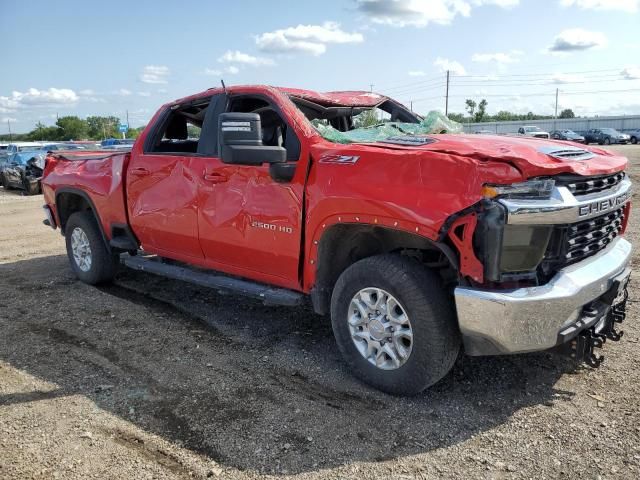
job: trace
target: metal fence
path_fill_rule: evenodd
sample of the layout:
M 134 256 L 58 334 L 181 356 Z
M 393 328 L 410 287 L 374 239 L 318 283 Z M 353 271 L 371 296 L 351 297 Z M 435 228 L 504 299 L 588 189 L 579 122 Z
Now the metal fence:
M 464 123 L 464 131 L 470 133 L 480 130 L 488 130 L 497 133 L 517 133 L 518 128 L 525 125 L 534 125 L 548 132 L 561 129 L 568 129 L 576 131 L 581 131 L 593 128 L 613 128 L 622 132 L 633 130 L 640 129 L 640 115 L 631 115 L 629 116 L 591 117 L 563 119 L 528 120 L 514 121 L 469 123 Z

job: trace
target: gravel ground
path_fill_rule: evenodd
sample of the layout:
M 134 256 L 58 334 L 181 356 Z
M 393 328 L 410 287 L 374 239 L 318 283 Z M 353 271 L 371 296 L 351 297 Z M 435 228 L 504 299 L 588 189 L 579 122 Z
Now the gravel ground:
M 41 225 L 41 197 L 24 197 L 0 190 L 0 478 L 127 478 L 214 478 L 235 479 L 294 476 L 300 478 L 537 478 L 640 478 L 640 374 L 637 351 L 640 334 L 636 304 L 639 280 L 634 281 L 623 341 L 604 345 L 605 363 L 597 370 L 577 366 L 561 355 L 546 353 L 494 358 L 461 358 L 450 375 L 424 394 L 411 398 L 394 398 L 368 388 L 352 378 L 341 361 L 328 322 L 305 308 L 268 307 L 240 297 L 219 295 L 204 289 L 131 271 L 122 272 L 113 286 L 95 288 L 79 283 L 71 274 L 60 235 Z M 640 146 L 614 147 L 632 159 L 631 175 L 640 183 Z M 636 240 L 640 229 L 637 214 L 631 219 L 629 237 Z

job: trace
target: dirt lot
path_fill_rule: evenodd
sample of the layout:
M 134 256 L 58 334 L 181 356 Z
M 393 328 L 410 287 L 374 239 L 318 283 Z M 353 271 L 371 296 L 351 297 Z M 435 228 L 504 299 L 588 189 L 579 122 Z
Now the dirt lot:
M 640 399 L 638 277 L 632 285 L 630 309 L 622 342 L 605 345 L 606 363 L 599 369 L 577 368 L 566 358 L 548 353 L 498 358 L 462 358 L 449 376 L 425 394 L 412 398 L 394 398 L 370 389 L 351 378 L 341 361 L 328 323 L 307 308 L 293 309 L 266 306 L 240 297 L 222 296 L 200 288 L 139 273 L 123 272 L 113 286 L 95 288 L 79 283 L 68 268 L 62 236 L 41 225 L 41 197 L 24 197 L 0 190 L 0 478 L 214 478 L 237 479 L 287 475 L 305 478 L 640 478 Z M 640 146 L 617 147 L 632 159 L 631 173 L 640 184 Z M 629 236 L 638 245 L 639 215 L 632 217 Z

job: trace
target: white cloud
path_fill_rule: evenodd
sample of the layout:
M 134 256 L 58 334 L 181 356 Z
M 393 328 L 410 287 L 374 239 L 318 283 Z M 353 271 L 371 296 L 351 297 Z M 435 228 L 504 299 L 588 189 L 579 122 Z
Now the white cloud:
M 419 27 L 423 27 L 431 23 L 446 25 L 451 23 L 456 16 L 468 17 L 471 13 L 473 7 L 480 7 L 486 5 L 493 5 L 504 8 L 514 7 L 519 4 L 519 0 L 385 0 L 356 0 L 358 10 L 367 16 L 375 23 L 401 27 L 409 25 Z
M 143 83 L 154 84 L 167 84 L 170 71 L 167 66 L 155 65 L 149 65 L 144 67 L 142 72 L 139 78 Z
M 598 10 L 617 10 L 632 13 L 637 12 L 640 6 L 640 0 L 561 0 L 560 3 L 563 7 L 571 7 L 576 6 L 583 9 Z
M 473 54 L 472 59 L 473 62 L 485 63 L 490 62 L 495 62 L 500 64 L 504 64 L 518 62 L 523 52 L 517 50 L 513 50 L 507 53 L 502 52 L 490 53 L 479 53 Z
M 163 94 L 167 93 L 167 90 L 163 88 L 159 88 L 157 91 L 157 93 L 159 93 Z
M 225 63 L 237 63 L 249 65 L 253 66 L 257 66 L 274 65 L 275 63 L 272 59 L 256 57 L 239 51 L 233 51 L 229 50 L 219 57 L 218 62 Z
M 629 66 L 624 69 L 621 73 L 624 79 L 631 80 L 635 80 L 640 79 L 640 67 L 636 66 Z
M 151 96 L 151 92 L 145 91 L 139 91 L 137 92 L 138 96 L 145 97 L 149 97 Z
M 581 76 L 573 74 L 565 74 L 560 73 L 552 75 L 551 79 L 552 83 L 559 84 L 563 84 L 581 82 L 585 79 Z
M 462 64 L 456 61 L 449 60 L 444 58 L 438 57 L 434 62 L 434 66 L 438 67 L 442 72 L 450 71 L 451 75 L 466 75 L 466 71 Z
M 213 76 L 221 76 L 226 73 L 227 74 L 231 74 L 231 75 L 239 73 L 240 69 L 233 65 L 231 65 L 226 67 L 222 70 L 218 69 L 206 68 L 204 70 L 204 75 Z
M 424 76 L 427 74 L 423 71 L 409 71 L 408 74 L 409 76 L 420 77 Z
M 553 44 L 549 47 L 549 51 L 561 53 L 575 51 L 581 51 L 606 45 L 607 40 L 604 34 L 600 32 L 590 31 L 578 28 L 572 28 L 563 31 L 555 37 Z
M 339 24 L 335 22 L 325 22 L 321 25 L 300 25 L 284 29 L 280 29 L 270 32 L 266 32 L 257 36 L 255 40 L 258 48 L 262 51 L 273 53 L 305 53 L 315 55 L 320 55 L 326 52 L 327 44 L 336 44 L 359 43 L 364 42 L 364 37 L 361 33 L 353 32 L 346 32 L 340 28 Z
M 121 88 L 113 93 L 117 94 L 115 95 L 124 96 L 128 96 L 132 95 L 132 92 L 130 90 L 123 88 Z
M 78 94 L 84 96 L 90 96 L 95 95 L 95 94 L 94 90 L 90 89 L 85 89 L 80 91 L 79 90 Z
M 1 123 L 3 124 L 7 124 L 8 122 L 13 123 L 17 123 L 19 120 L 15 118 L 11 117 L 2 117 L 0 120 Z
M 13 91 L 10 96 L 0 96 L 0 112 L 5 113 L 9 113 L 15 111 L 16 109 L 29 106 L 34 107 L 44 107 L 54 105 L 70 105 L 78 102 L 79 97 L 72 89 L 66 89 L 50 88 L 46 90 L 40 90 L 35 88 L 31 88 L 24 92 Z

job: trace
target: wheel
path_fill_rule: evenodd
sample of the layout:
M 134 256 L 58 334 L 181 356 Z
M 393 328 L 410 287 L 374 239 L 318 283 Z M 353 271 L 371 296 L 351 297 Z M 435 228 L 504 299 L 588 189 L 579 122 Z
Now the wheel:
M 363 259 L 353 264 L 342 273 L 335 286 L 331 301 L 331 313 L 333 330 L 341 354 L 356 376 L 365 382 L 383 391 L 398 395 L 414 395 L 436 383 L 450 371 L 457 357 L 460 347 L 460 338 L 451 297 L 444 291 L 439 277 L 413 259 L 392 254 L 387 254 Z
M 25 180 L 24 184 L 26 195 L 37 195 L 41 193 L 41 187 L 40 182 L 37 182 L 33 183 L 27 180 Z
M 72 214 L 65 225 L 65 232 L 67 253 L 73 271 L 82 282 L 93 285 L 108 282 L 114 278 L 118 265 L 118 257 L 110 252 L 104 241 L 94 215 L 89 211 L 83 211 Z
M 633 144 L 637 144 L 638 140 L 637 137 L 633 136 L 630 138 L 630 142 Z
M 609 139 L 608 137 L 604 139 L 604 144 L 606 145 L 610 145 L 611 142 L 610 137 Z

